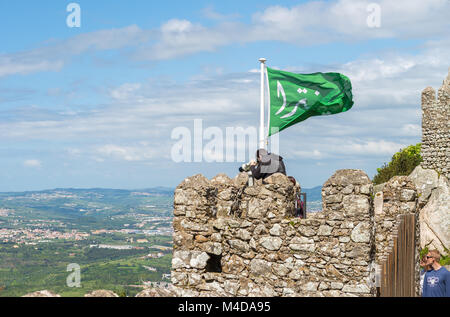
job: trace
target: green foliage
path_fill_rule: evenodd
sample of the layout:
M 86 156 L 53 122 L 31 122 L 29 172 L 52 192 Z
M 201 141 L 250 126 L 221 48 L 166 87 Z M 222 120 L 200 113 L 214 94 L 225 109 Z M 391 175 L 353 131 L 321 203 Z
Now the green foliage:
M 441 255 L 440 264 L 441 265 L 443 266 L 450 265 L 450 256 L 449 252 L 450 253 L 448 249 L 444 246 L 444 249 L 447 254 L 445 255 Z
M 89 292 L 102 289 L 111 290 L 120 296 L 134 296 L 142 289 L 129 285 L 141 285 L 143 281 L 163 281 L 162 275 L 170 272 L 172 255 L 168 253 L 160 258 L 141 258 L 149 253 L 149 249 L 143 250 L 115 250 L 92 248 L 88 247 L 93 241 L 79 241 L 77 246 L 70 242 L 55 242 L 43 244 L 36 246 L 22 246 L 14 249 L 13 244 L 0 243 L 0 297 L 9 296 L 21 296 L 25 294 L 44 289 L 52 291 L 64 297 L 80 297 Z M 67 287 L 66 280 L 69 274 L 66 267 L 70 263 L 78 263 L 81 268 L 81 287 Z M 156 268 L 156 272 L 147 270 L 144 266 Z M 153 237 L 163 239 L 170 239 L 170 237 Z
M 127 293 L 126 289 L 121 288 L 121 290 L 120 288 L 118 292 L 117 290 L 117 295 L 120 297 L 127 297 Z
M 163 251 L 164 256 L 160 258 L 145 258 L 147 254 L 161 251 L 152 247 L 158 245 L 171 247 L 172 236 L 162 235 L 143 235 L 143 230 L 157 229 L 171 227 L 171 219 L 152 222 L 144 221 L 156 217 L 172 216 L 173 190 L 149 189 L 136 191 L 99 189 L 61 189 L 45 191 L 14 193 L 0 193 L 0 208 L 15 210 L 7 216 L 0 216 L 0 229 L 18 230 L 43 229 L 63 233 L 75 230 L 88 233 L 97 229 L 117 230 L 113 233 L 91 234 L 86 240 L 56 239 L 24 238 L 28 244 L 18 242 L 17 237 L 11 240 L 0 238 L 0 297 L 21 296 L 25 294 L 44 289 L 52 291 L 65 297 L 78 297 L 94 290 L 104 289 L 113 291 L 121 296 L 134 296 L 141 290 L 139 286 L 145 281 L 161 282 L 169 280 L 163 279 L 162 275 L 170 273 L 171 263 L 171 251 Z M 69 273 L 66 266 L 71 263 L 78 263 L 81 269 L 81 287 L 68 287 L 66 282 Z M 98 244 L 117 245 L 130 245 L 136 248 L 121 250 L 90 247 Z M 141 238 L 147 239 L 148 243 L 136 243 Z M 118 232 L 124 228 L 135 230 L 131 232 Z M 156 271 L 150 270 L 145 267 L 153 267 Z
M 444 266 L 449 265 L 450 265 L 450 257 L 447 253 L 447 255 L 441 255 L 440 265 Z
M 426 246 L 422 249 L 420 251 L 420 259 L 422 259 L 429 251 L 428 245 Z
M 385 163 L 382 167 L 377 169 L 378 174 L 374 177 L 373 181 L 375 185 L 377 185 L 386 182 L 394 176 L 408 175 L 422 162 L 421 151 L 421 142 L 415 145 L 411 145 L 406 148 L 401 150 L 393 155 L 391 162 Z

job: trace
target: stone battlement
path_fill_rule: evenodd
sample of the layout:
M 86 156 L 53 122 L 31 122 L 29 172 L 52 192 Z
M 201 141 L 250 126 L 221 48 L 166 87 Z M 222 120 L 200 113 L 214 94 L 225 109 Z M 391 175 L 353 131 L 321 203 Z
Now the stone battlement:
M 307 219 L 293 218 L 292 213 L 294 205 L 294 186 L 285 175 L 276 174 L 267 179 L 268 185 L 259 184 L 249 187 L 244 186 L 248 176 L 244 173 L 238 174 L 233 180 L 222 173 L 210 180 L 200 174 L 186 179 L 176 188 L 174 199 L 174 250 L 172 264 L 172 281 L 178 296 L 376 296 L 375 276 L 376 240 L 376 226 L 374 221 L 373 192 L 372 182 L 364 172 L 359 170 L 339 170 L 323 185 L 323 212 L 309 213 Z M 391 213 L 404 212 L 415 212 L 416 191 L 409 192 L 409 183 L 399 182 L 387 187 L 398 195 L 391 198 L 398 201 Z M 389 240 L 391 231 L 384 230 L 379 233 L 386 235 L 383 240 Z M 388 247 L 382 244 L 379 253 Z M 407 211 L 404 203 L 409 203 Z
M 421 165 L 426 169 L 433 169 L 444 175 L 449 179 L 450 175 L 450 122 L 449 118 L 450 110 L 450 68 L 449 74 L 438 91 L 437 98 L 435 90 L 431 87 L 425 88 L 422 93 L 422 145 L 421 150 L 423 161 Z

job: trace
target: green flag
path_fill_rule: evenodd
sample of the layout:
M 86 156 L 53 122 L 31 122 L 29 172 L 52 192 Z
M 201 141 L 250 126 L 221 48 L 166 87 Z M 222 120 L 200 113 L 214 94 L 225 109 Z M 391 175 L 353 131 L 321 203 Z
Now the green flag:
M 338 73 L 324 73 L 298 74 L 267 68 L 268 79 L 269 83 L 269 103 L 270 107 L 269 130 L 269 136 L 289 127 L 312 116 L 330 115 L 347 111 L 353 106 L 352 93 L 352 87 L 349 78 L 342 74 Z

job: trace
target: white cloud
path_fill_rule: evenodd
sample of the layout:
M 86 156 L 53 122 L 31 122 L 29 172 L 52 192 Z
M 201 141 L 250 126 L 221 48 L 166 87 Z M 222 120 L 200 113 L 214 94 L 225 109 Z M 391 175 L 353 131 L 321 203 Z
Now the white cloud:
M 208 51 L 213 51 L 217 48 L 232 42 L 228 34 L 234 34 L 227 31 L 237 31 L 233 25 L 232 30 L 216 29 L 212 28 L 208 29 L 199 24 L 195 24 L 186 20 L 170 20 L 161 26 L 157 33 L 158 40 L 155 43 L 137 50 L 133 58 L 147 60 L 163 60 L 172 59 L 180 56 L 189 55 L 199 52 Z
M 36 159 L 28 159 L 30 160 L 25 160 L 23 163 L 24 166 L 27 167 L 36 168 L 40 168 L 42 164 L 40 163 L 42 162 Z
M 133 97 L 134 93 L 142 87 L 143 86 L 139 83 L 126 83 L 115 89 L 111 90 L 110 95 L 115 99 L 121 100 L 125 100 L 130 98 Z
M 77 158 L 81 156 L 80 155 L 84 152 L 80 149 L 76 148 L 68 148 L 67 147 L 66 152 L 69 156 L 73 158 Z
M 401 131 L 405 134 L 403 135 L 417 136 L 421 136 L 422 132 L 422 128 L 420 125 L 414 124 L 406 124 L 402 126 Z
M 405 147 L 405 145 L 394 142 L 382 140 L 377 141 L 368 141 L 361 143 L 354 143 L 344 144 L 334 148 L 334 152 L 351 156 L 367 155 L 374 156 L 383 156 L 392 154 L 396 152 Z
M 381 23 L 380 28 L 372 28 L 368 26 L 367 19 L 370 13 L 367 8 L 374 1 L 364 0 L 340 0 L 327 2 L 321 1 L 307 2 L 290 8 L 278 6 L 269 7 L 262 12 L 256 13 L 253 18 L 254 33 L 266 31 L 266 36 L 273 40 L 279 39 L 291 42 L 297 40 L 311 44 L 342 40 L 346 42 L 372 39 L 377 38 L 415 38 L 430 35 L 445 35 L 449 25 L 447 17 L 450 7 L 449 2 L 444 0 L 432 0 L 428 1 L 410 0 L 392 1 L 388 0 L 378 1 L 381 15 Z
M 310 45 L 337 42 L 354 42 L 380 38 L 417 39 L 443 36 L 448 38 L 450 2 L 443 0 L 384 0 L 378 2 L 381 9 L 381 28 L 371 28 L 367 26 L 368 6 L 374 1 L 366 0 L 338 0 L 336 1 L 312 1 L 290 7 L 272 6 L 254 14 L 250 23 L 235 22 L 232 14 L 227 20 L 224 15 L 216 21 L 221 21 L 216 25 L 209 27 L 184 19 L 171 19 L 162 24 L 160 28 L 144 30 L 135 25 L 122 28 L 96 31 L 75 36 L 69 39 L 28 51 L 0 55 L 0 77 L 16 74 L 26 74 L 42 71 L 58 71 L 74 56 L 88 52 L 119 49 L 131 46 L 131 57 L 140 60 L 166 60 L 197 53 L 214 51 L 221 47 L 235 43 L 250 43 L 262 41 L 280 41 L 304 47 Z M 378 70 L 385 75 L 410 67 L 411 63 L 407 62 L 387 67 L 379 65 Z M 204 12 L 212 17 L 220 15 L 209 9 Z
M 0 54 L 0 77 L 17 74 L 23 75 L 43 71 L 58 71 L 74 56 L 91 51 L 98 51 L 118 49 L 132 45 L 137 45 L 141 43 L 146 42 L 152 37 L 153 31 L 144 31 L 135 25 L 122 28 L 96 31 L 78 35 L 63 41 L 59 41 L 53 44 L 26 51 L 7 54 Z
M 95 157 L 96 160 L 100 162 L 104 161 L 105 158 L 112 158 L 117 160 L 132 161 L 144 161 L 152 159 L 157 155 L 155 149 L 151 148 L 148 143 L 142 142 L 137 146 L 121 146 L 113 144 L 104 145 L 96 149 L 96 154 L 100 155 L 100 157 Z
M 293 151 L 291 156 L 290 157 L 295 159 L 296 158 L 318 159 L 322 159 L 324 156 L 321 152 L 315 149 L 316 150 L 308 151 Z
M 64 65 L 64 62 L 60 60 L 51 61 L 47 60 L 29 60 L 18 58 L 13 58 L 10 56 L 0 56 L 0 77 L 16 74 L 20 74 L 22 75 L 36 72 L 49 71 L 58 71 L 62 69 Z
M 239 16 L 239 14 L 238 13 L 230 14 L 222 14 L 217 12 L 212 8 L 214 7 L 209 6 L 202 10 L 203 15 L 207 18 L 212 20 L 221 21 L 227 21 L 238 18 Z
M 381 24 L 379 28 L 368 27 L 367 19 L 370 13 L 367 8 L 374 1 L 366 0 L 340 0 L 336 1 L 313 1 L 290 7 L 276 6 L 271 6 L 262 11 L 254 13 L 250 25 L 238 22 L 223 22 L 211 27 L 204 27 L 186 20 L 171 20 L 162 25 L 158 42 L 137 52 L 136 57 L 151 60 L 162 60 L 207 51 L 213 51 L 221 47 L 234 43 L 250 43 L 262 41 L 279 41 L 304 47 L 310 45 L 338 42 L 350 43 L 375 39 L 422 39 L 439 36 L 449 36 L 447 31 L 450 27 L 450 22 L 447 17 L 450 7 L 450 2 L 443 0 L 432 0 L 428 1 L 414 0 L 399 0 L 395 1 L 385 0 L 378 2 L 381 12 Z M 382 67 L 382 72 L 389 73 L 390 68 Z M 398 65 L 401 67 L 409 65 Z
M 161 26 L 161 30 L 163 34 L 178 33 L 188 32 L 193 30 L 194 28 L 193 24 L 190 21 L 186 20 L 172 19 L 167 22 Z M 201 30 L 201 28 L 198 29 Z
M 329 134 L 328 136 L 317 136 L 309 135 L 307 142 L 299 141 L 292 143 L 293 136 L 289 141 L 285 142 L 280 138 L 282 143 L 280 149 L 285 157 L 292 160 L 300 159 L 323 160 L 331 159 L 334 160 L 340 160 L 348 158 L 352 158 L 383 157 L 390 156 L 399 151 L 400 149 L 405 147 L 405 144 L 389 141 L 383 139 L 373 140 L 353 140 L 355 136 L 345 139 L 335 137 Z

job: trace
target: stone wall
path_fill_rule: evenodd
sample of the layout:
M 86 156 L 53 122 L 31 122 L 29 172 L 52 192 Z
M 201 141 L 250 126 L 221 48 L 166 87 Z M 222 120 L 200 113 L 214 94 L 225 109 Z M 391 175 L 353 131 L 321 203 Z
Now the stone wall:
M 421 247 L 427 246 L 431 249 L 437 249 L 444 254 L 446 254 L 445 248 L 449 248 L 450 238 L 450 233 L 449 229 L 450 221 L 450 215 L 448 211 L 450 207 L 450 128 L 450 68 L 449 73 L 438 91 L 436 99 L 436 91 L 432 87 L 427 87 L 422 93 L 422 153 L 423 161 L 421 165 L 423 169 L 417 168 L 410 176 L 413 180 L 419 192 L 420 224 L 421 224 L 420 231 Z
M 375 218 L 375 260 L 376 264 L 381 266 L 387 259 L 392 248 L 393 236 L 395 234 L 400 223 L 400 215 L 407 214 L 414 214 L 416 226 L 415 231 L 416 242 L 415 251 L 415 262 L 416 266 L 415 275 L 416 285 L 419 286 L 419 264 L 420 230 L 418 206 L 418 195 L 416 186 L 409 176 L 394 176 L 383 186 L 383 190 L 375 194 L 374 204 Z M 416 296 L 420 293 L 417 287 Z
M 422 93 L 422 146 L 421 150 L 423 159 L 422 167 L 428 169 L 433 169 L 450 179 L 450 122 L 449 118 L 450 110 L 450 68 L 449 74 L 438 91 L 437 100 L 435 90 L 431 87 L 427 87 Z
M 418 207 L 420 210 L 419 218 L 420 226 L 420 244 L 422 248 L 427 246 L 430 250 L 435 249 L 439 250 L 442 254 L 447 254 L 446 249 L 450 249 L 450 181 L 444 176 L 438 174 L 435 170 L 425 169 L 418 165 L 409 176 L 417 188 L 418 196 Z
M 284 175 L 276 174 L 270 177 L 266 186 L 259 183 L 251 187 L 245 187 L 247 174 L 241 173 L 233 180 L 224 175 L 218 175 L 210 181 L 199 174 L 185 180 L 175 189 L 174 204 L 174 248 L 172 264 L 172 281 L 177 296 L 375 296 L 373 265 L 375 255 L 372 194 L 372 183 L 364 172 L 357 170 L 339 170 L 323 185 L 323 213 L 308 214 L 308 219 L 293 218 L 291 214 L 293 207 L 293 185 Z
M 376 193 L 375 200 L 375 209 L 376 253 L 376 260 L 377 264 L 381 264 L 386 259 L 390 249 L 389 245 L 392 240 L 392 236 L 396 229 L 399 223 L 399 215 L 410 213 L 416 214 L 417 206 L 417 194 L 415 184 L 406 176 L 395 176 L 388 181 L 385 185 L 382 192 Z M 378 200 L 381 202 L 378 204 Z

